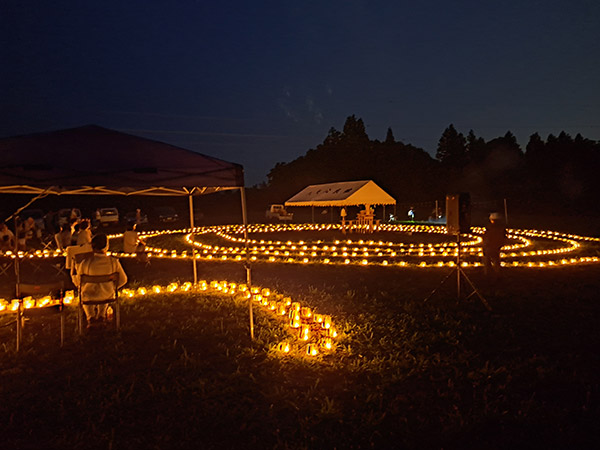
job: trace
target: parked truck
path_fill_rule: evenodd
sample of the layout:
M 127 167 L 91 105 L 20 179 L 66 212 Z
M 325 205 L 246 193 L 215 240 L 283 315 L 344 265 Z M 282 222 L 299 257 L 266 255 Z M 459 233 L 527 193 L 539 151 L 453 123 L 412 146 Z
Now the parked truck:
M 284 221 L 291 222 L 293 219 L 293 214 L 286 211 L 284 205 L 280 204 L 273 204 L 266 210 L 266 217 L 267 221 Z

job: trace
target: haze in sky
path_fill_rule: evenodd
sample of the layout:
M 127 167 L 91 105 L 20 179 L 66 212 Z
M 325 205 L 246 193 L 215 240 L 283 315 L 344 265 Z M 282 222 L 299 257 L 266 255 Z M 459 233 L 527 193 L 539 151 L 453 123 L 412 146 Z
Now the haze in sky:
M 370 138 L 383 140 L 390 126 L 397 140 L 424 148 L 434 156 L 441 133 L 451 123 L 464 134 L 471 130 L 488 140 L 512 130 L 524 149 L 530 134 L 538 131 L 542 137 L 562 131 L 600 140 L 600 4 L 597 0 L 499 1 L 369 1 L 365 0 L 301 1 L 218 1 L 169 0 L 87 1 L 4 0 L 0 8 L 0 80 L 2 84 L 0 111 L 0 137 L 94 124 L 169 143 L 237 163 L 245 166 L 247 186 L 260 183 L 277 162 L 289 162 L 322 142 L 331 126 L 341 130 L 347 116 L 354 114 L 364 120 Z

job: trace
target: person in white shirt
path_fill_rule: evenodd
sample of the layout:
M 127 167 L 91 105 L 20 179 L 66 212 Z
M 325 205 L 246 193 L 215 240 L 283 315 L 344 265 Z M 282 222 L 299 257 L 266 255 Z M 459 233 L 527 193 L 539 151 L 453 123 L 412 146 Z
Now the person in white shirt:
M 91 233 L 89 220 L 82 220 L 79 224 L 79 231 L 77 235 L 76 245 L 82 245 L 91 243 L 92 239 L 92 235 Z
M 123 235 L 123 251 L 127 253 L 135 253 L 139 251 L 143 251 L 144 243 L 139 237 L 139 234 L 137 230 L 137 226 L 134 222 L 127 225 L 127 229 Z
M 123 235 L 123 251 L 127 253 L 136 253 L 138 261 L 148 263 L 147 254 L 145 251 L 145 242 L 139 237 L 139 233 L 137 231 L 137 225 L 134 223 L 132 223 L 127 225 L 127 231 Z
M 125 285 L 127 281 L 127 277 L 118 259 L 111 256 L 107 255 L 108 245 L 108 237 L 104 234 L 97 234 L 92 240 L 92 244 L 93 255 L 86 258 L 76 266 L 76 273 L 72 273 L 72 279 L 75 286 L 80 287 L 82 274 L 89 275 L 107 275 L 117 272 L 118 276 L 117 289 Z M 113 282 L 85 284 L 81 287 L 81 298 L 84 300 L 104 300 L 112 297 L 115 292 L 115 286 Z M 105 321 L 107 308 L 107 304 L 99 305 L 83 305 L 83 307 L 89 327 L 94 322 L 101 322 Z

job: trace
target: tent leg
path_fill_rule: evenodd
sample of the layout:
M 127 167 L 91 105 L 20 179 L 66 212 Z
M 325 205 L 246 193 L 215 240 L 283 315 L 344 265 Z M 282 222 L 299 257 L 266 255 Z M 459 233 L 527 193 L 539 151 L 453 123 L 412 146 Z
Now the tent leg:
M 246 279 L 248 287 L 250 288 L 252 284 L 252 274 L 249 256 L 248 226 L 247 213 L 246 199 L 245 192 L 245 187 L 240 188 L 241 199 L 242 213 L 244 236 L 246 258 L 245 262 L 246 274 Z M 248 300 L 249 304 L 249 317 L 250 333 L 251 339 L 254 339 L 253 309 L 251 296 Z
M 193 232 L 194 226 L 194 220 L 193 201 L 193 197 L 191 193 L 188 196 L 189 202 L 189 206 L 190 228 L 190 232 Z M 194 245 L 192 252 L 193 279 L 193 284 L 196 285 L 197 283 L 197 267 L 196 252 L 196 248 Z
M 14 233 L 15 239 L 15 252 L 17 256 L 14 261 L 14 267 L 16 283 L 16 296 L 18 299 L 20 295 L 19 288 L 21 280 L 20 275 L 20 257 L 18 251 L 18 225 L 17 218 L 15 215 L 14 219 L 15 235 Z

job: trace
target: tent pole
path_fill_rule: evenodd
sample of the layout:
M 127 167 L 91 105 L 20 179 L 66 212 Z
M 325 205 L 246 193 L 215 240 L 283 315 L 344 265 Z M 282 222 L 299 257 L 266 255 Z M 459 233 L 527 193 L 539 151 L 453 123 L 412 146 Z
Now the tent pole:
M 189 206 L 190 228 L 190 232 L 193 232 L 194 226 L 195 228 L 194 221 L 193 200 L 193 196 L 191 192 L 188 196 L 189 202 Z M 196 248 L 197 247 L 193 246 L 192 255 L 193 277 L 193 282 L 195 286 L 197 283 L 197 269 L 196 252 Z
M 14 219 L 14 226 L 15 230 L 14 237 L 15 250 L 16 256 L 14 262 L 14 267 L 16 283 L 16 297 L 19 298 L 20 294 L 20 288 L 19 290 L 20 282 L 20 258 L 18 246 L 18 218 L 15 214 Z
M 249 251 L 248 230 L 247 209 L 245 191 L 245 187 L 241 187 L 240 190 L 241 197 L 242 213 L 244 236 L 245 249 L 246 257 L 245 264 L 246 272 L 246 276 L 248 288 L 251 288 L 252 282 L 252 277 Z M 253 310 L 252 300 L 251 296 L 248 300 L 249 304 L 249 314 L 250 334 L 252 341 L 254 338 Z

